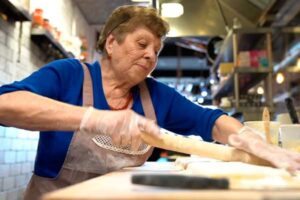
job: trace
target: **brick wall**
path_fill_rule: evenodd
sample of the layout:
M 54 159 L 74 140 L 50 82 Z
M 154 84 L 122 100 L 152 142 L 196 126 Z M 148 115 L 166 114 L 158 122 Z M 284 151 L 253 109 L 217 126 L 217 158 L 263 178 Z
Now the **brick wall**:
M 38 133 L 14 128 L 7 128 L 0 126 L 0 200 L 17 200 L 22 199 L 22 196 L 28 182 L 32 174 L 33 167 L 35 158 L 38 139 Z M 27 76 L 44 64 L 45 57 L 38 47 L 33 44 L 30 40 L 30 28 L 31 24 L 27 22 L 23 24 L 22 39 L 19 44 L 19 39 L 20 23 L 10 23 L 0 20 L 0 85 L 6 84 L 16 80 L 20 80 Z M 20 55 L 18 49 L 20 43 L 21 48 Z

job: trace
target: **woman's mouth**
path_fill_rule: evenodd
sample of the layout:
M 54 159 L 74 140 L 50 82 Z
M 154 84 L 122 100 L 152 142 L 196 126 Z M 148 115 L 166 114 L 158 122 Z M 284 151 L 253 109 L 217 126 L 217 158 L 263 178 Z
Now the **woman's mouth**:
M 137 64 L 137 65 L 146 71 L 148 71 L 148 67 L 145 65 L 141 64 Z

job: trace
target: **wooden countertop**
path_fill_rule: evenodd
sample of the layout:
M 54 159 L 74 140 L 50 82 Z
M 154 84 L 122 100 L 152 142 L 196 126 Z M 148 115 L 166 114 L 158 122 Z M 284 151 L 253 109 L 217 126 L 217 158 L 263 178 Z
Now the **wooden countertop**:
M 146 199 L 152 200 L 161 199 L 171 200 L 184 199 L 196 199 L 200 200 L 204 199 L 209 200 L 221 199 L 226 200 L 246 199 L 253 200 L 264 200 L 262 199 L 275 200 L 286 199 L 293 200 L 300 199 L 300 189 L 288 189 L 280 190 L 276 189 L 262 190 L 248 190 L 242 189 L 220 190 L 193 190 L 171 189 L 159 187 L 149 186 L 135 185 L 131 183 L 131 175 L 138 173 L 160 173 L 164 174 L 169 173 L 177 173 L 181 174 L 186 172 L 175 167 L 174 162 L 164 163 L 147 162 L 142 167 L 127 168 L 120 171 L 110 173 L 84 182 L 62 189 L 55 191 L 44 196 L 42 200 L 88 200 L 103 199 L 107 200 L 114 199 L 139 199 L 137 200 Z

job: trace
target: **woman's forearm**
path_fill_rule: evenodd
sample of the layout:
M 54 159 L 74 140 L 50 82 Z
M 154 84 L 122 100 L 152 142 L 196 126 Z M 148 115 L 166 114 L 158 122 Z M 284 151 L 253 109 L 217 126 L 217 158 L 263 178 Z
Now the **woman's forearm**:
M 217 119 L 213 128 L 213 139 L 221 143 L 226 144 L 228 143 L 228 139 L 229 135 L 237 133 L 241 129 L 243 125 L 240 122 L 233 118 L 226 115 L 222 115 Z
M 11 126 L 24 129 L 45 131 L 46 130 L 65 130 L 74 131 L 79 129 L 80 124 L 82 117 L 84 113 L 87 108 L 76 106 L 71 105 L 57 101 L 25 91 L 16 91 L 18 92 L 7 93 L 0 96 L 0 123 L 7 126 Z

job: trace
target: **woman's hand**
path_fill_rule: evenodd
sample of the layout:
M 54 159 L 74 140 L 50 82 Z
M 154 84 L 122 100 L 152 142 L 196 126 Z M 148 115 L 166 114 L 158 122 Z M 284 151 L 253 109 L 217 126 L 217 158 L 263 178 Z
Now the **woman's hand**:
M 257 131 L 250 128 L 250 127 L 245 126 L 240 129 L 239 134 L 231 134 L 228 139 L 229 144 L 235 148 L 240 149 L 257 156 L 272 163 L 276 167 L 285 169 L 291 173 L 293 173 L 297 170 L 300 170 L 300 154 L 298 153 L 287 150 L 274 145 L 267 144 Z
M 97 110 L 91 107 L 85 112 L 81 122 L 80 129 L 88 132 L 92 132 L 95 134 L 103 134 L 110 135 L 112 139 L 114 145 L 122 147 L 127 145 L 131 145 L 132 150 L 136 151 L 142 143 L 141 135 L 142 131 L 148 134 L 152 134 L 156 137 L 159 137 L 159 128 L 153 121 L 146 118 L 137 114 L 131 110 L 111 111 Z

